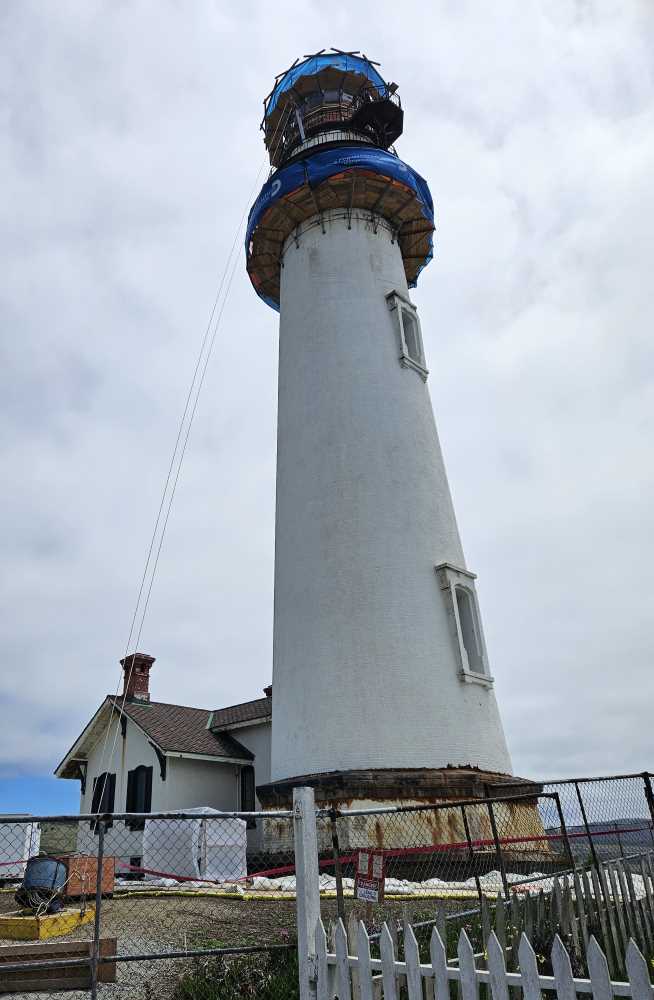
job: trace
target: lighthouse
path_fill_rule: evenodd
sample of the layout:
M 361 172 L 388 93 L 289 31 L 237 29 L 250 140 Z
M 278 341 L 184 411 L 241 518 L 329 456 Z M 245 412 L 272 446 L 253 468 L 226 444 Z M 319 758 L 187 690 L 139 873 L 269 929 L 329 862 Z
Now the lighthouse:
M 429 362 L 424 349 L 420 313 L 409 292 L 432 257 L 434 210 L 427 182 L 393 148 L 403 130 L 403 112 L 396 83 L 384 80 L 378 64 L 357 52 L 323 51 L 300 60 L 279 76 L 264 103 L 263 134 L 273 170 L 250 211 L 246 237 L 247 270 L 257 294 L 279 314 L 279 355 L 271 773 L 271 783 L 257 790 L 262 803 L 287 801 L 293 784 L 310 783 L 322 801 L 420 801 L 426 797 L 481 794 L 481 786 L 505 781 L 512 773 L 484 637 L 474 571 L 466 565 L 429 395 Z

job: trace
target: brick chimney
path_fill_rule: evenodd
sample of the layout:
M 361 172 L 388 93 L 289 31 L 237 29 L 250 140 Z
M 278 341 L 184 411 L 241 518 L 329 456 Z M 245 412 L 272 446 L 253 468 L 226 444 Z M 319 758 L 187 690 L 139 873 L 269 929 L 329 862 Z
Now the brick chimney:
M 144 653 L 136 652 L 123 658 L 120 662 L 124 672 L 124 679 L 123 696 L 126 700 L 148 702 L 150 698 L 149 689 L 149 675 L 152 664 L 155 662 L 155 658 Z

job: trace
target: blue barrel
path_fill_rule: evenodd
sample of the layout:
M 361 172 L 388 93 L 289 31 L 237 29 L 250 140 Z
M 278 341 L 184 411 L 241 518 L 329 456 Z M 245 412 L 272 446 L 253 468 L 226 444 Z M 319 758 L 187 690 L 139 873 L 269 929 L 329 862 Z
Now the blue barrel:
M 63 889 L 67 878 L 67 870 L 65 865 L 56 858 L 48 857 L 33 857 L 27 861 L 23 883 L 23 889 L 28 890 L 40 889 L 55 893 Z

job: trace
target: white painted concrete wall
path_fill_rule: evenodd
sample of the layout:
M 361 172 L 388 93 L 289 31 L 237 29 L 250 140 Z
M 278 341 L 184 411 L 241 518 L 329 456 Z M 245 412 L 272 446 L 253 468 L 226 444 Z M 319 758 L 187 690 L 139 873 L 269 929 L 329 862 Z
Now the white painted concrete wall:
M 336 769 L 471 765 L 507 773 L 512 769 L 492 688 L 462 683 L 435 566 L 445 561 L 465 565 L 427 386 L 417 372 L 400 366 L 398 334 L 384 295 L 393 290 L 408 294 L 400 252 L 383 224 L 374 235 L 371 224 L 355 216 L 349 231 L 344 220 L 330 219 L 325 235 L 315 223 L 285 245 L 281 282 L 272 752 L 271 780 Z

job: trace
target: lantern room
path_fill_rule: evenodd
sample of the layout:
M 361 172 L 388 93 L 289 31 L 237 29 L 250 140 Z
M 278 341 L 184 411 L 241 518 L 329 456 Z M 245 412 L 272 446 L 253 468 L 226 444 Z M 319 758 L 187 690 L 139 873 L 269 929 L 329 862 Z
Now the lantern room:
M 360 53 L 333 49 L 306 56 L 277 77 L 274 87 L 264 102 L 264 116 L 261 126 L 272 166 L 277 167 L 338 143 L 370 145 L 387 150 L 401 134 L 403 126 L 403 114 L 396 83 L 386 83 L 378 69 L 379 65 Z

